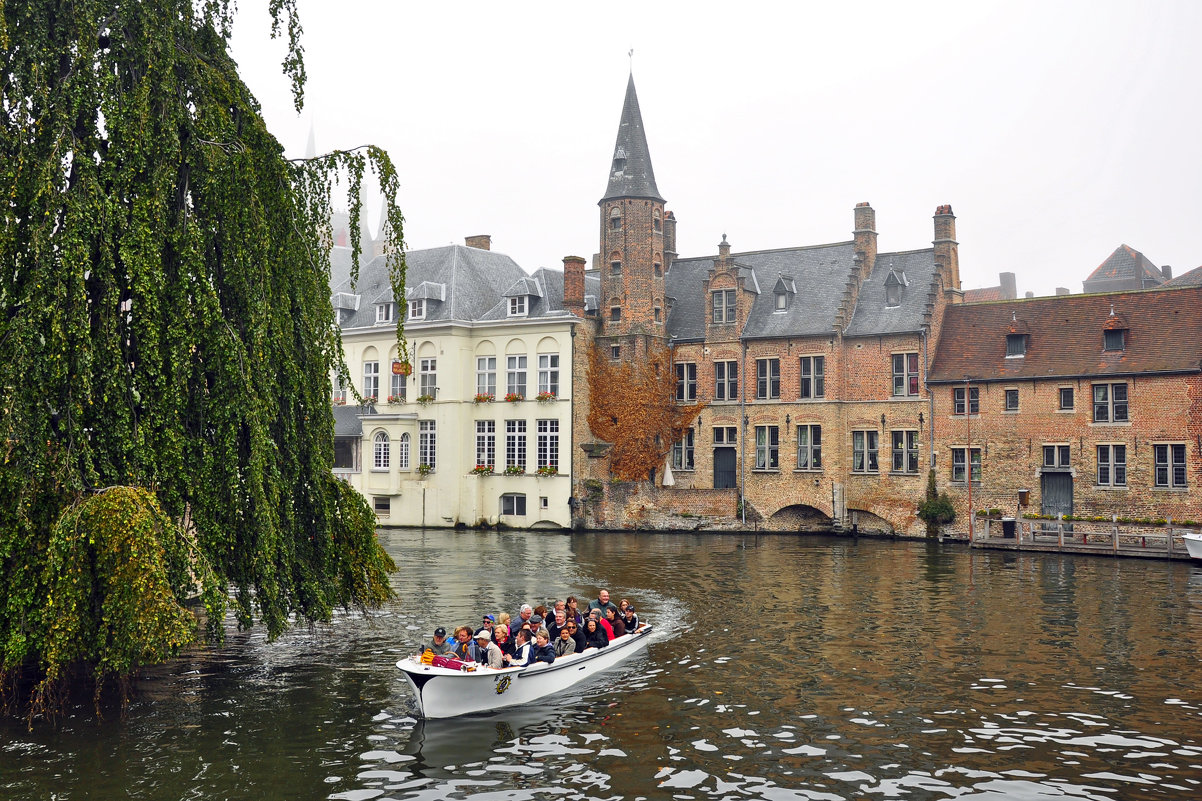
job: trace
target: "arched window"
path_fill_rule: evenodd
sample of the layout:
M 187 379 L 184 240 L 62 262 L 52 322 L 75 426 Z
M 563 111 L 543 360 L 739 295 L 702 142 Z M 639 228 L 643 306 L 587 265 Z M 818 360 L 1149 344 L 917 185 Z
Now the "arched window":
M 409 469 L 410 437 L 409 433 L 403 433 L 399 441 L 398 450 L 398 468 L 404 470 Z
M 610 213 L 610 226 L 612 230 L 620 230 L 622 226 L 622 213 L 620 207 L 614 206 Z
M 387 470 L 390 466 L 390 459 L 391 449 L 390 438 L 386 432 L 378 432 L 373 439 L 373 469 L 378 470 Z

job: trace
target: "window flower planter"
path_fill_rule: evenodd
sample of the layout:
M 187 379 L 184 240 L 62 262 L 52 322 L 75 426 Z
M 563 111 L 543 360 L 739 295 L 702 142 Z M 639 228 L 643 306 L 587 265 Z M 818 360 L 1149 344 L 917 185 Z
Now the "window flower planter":
M 535 399 L 540 403 L 553 403 L 557 400 L 555 393 L 551 392 L 539 392 Z
M 488 476 L 493 475 L 495 469 L 494 465 L 476 465 L 471 472 L 478 476 Z
M 397 405 L 404 404 L 406 400 L 405 396 L 399 395 L 390 395 L 387 399 L 387 403 L 391 405 Z
M 333 406 L 346 406 L 346 397 L 338 397 L 333 399 Z
M 432 465 L 424 464 L 420 464 L 417 468 L 417 473 L 423 477 L 427 476 L 434 471 L 434 467 Z
M 434 395 L 422 395 L 417 398 L 417 403 L 424 406 L 428 405 L 434 401 Z
M 377 396 L 364 396 L 362 400 L 363 405 L 374 405 L 377 401 Z
M 517 476 L 524 475 L 525 471 L 524 467 L 517 465 L 509 465 L 504 469 L 504 474 L 508 476 Z
M 474 403 L 478 404 L 494 402 L 495 396 L 491 393 L 479 393 L 474 396 Z
M 524 400 L 524 396 L 520 394 L 516 393 L 508 393 L 505 397 L 505 402 L 513 403 L 520 402 Z
M 558 470 L 556 466 L 546 465 L 548 466 L 540 466 L 537 470 L 537 474 L 540 476 L 554 476 L 558 474 Z

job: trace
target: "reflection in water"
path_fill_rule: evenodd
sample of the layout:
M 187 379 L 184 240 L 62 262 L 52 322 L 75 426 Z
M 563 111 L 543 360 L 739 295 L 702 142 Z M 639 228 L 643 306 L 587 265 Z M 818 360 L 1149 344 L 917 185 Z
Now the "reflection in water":
M 96 722 L 86 701 L 71 712 L 60 731 L 28 731 L 15 719 L 0 727 L 0 796 L 7 799 L 142 798 L 533 799 L 537 798 L 1028 799 L 1202 798 L 1202 569 L 1185 564 L 971 551 L 953 545 L 787 536 L 594 535 L 389 531 L 380 536 L 400 566 L 398 603 L 370 619 L 345 614 L 331 626 L 299 630 L 271 645 L 260 635 L 232 633 L 227 648 L 194 655 L 148 674 L 129 713 Z M 436 625 L 472 624 L 482 611 L 508 611 L 569 593 L 591 598 L 601 583 L 633 602 L 658 631 L 646 654 L 549 702 L 463 720 L 419 722 L 409 691 L 392 663 L 417 649 Z

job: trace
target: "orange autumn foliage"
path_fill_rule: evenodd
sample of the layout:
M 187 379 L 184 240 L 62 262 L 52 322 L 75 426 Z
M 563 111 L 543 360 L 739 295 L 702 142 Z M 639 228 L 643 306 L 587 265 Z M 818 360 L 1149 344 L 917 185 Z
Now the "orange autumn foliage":
M 690 425 L 706 404 L 681 405 L 676 402 L 676 376 L 671 352 L 667 347 L 653 348 L 645 360 L 636 363 L 611 361 L 603 357 L 601 349 L 594 347 L 590 353 L 588 378 L 590 394 L 589 428 L 595 436 L 612 444 L 610 470 L 615 479 L 626 481 L 647 481 L 652 469 L 660 468 L 673 445 Z

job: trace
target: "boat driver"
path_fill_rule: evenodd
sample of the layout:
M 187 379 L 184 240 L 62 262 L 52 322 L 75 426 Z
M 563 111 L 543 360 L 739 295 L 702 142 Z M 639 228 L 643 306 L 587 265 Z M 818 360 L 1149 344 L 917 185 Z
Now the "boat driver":
M 434 630 L 432 641 L 424 650 L 428 650 L 432 651 L 437 655 L 447 655 L 451 650 L 451 645 L 446 638 L 446 628 L 439 627 Z

